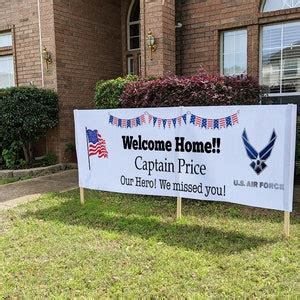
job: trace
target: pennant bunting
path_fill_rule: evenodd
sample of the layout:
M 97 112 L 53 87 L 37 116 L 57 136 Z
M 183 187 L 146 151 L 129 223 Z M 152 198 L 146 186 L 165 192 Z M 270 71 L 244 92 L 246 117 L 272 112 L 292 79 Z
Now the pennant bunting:
M 182 117 L 181 116 L 177 118 L 178 125 L 181 126 L 182 121 Z
M 172 120 L 174 128 L 176 128 L 177 118 L 173 118 Z
M 163 120 L 163 127 L 165 128 L 167 123 L 167 119 L 163 119 L 162 122 Z
M 160 118 L 158 118 L 158 127 L 160 128 L 161 127 L 162 119 Z
M 195 125 L 195 122 L 196 116 L 192 114 L 190 119 L 190 123 Z
M 186 125 L 189 123 L 200 128 L 218 130 L 227 128 L 239 124 L 239 119 L 238 112 L 226 117 L 224 117 L 217 119 L 209 119 L 198 116 L 189 112 L 181 116 L 176 117 L 172 118 L 161 118 L 157 117 L 145 112 L 145 113 L 137 117 L 130 119 L 124 119 L 109 115 L 109 124 L 117 127 L 124 128 L 132 128 L 140 126 L 146 124 L 146 117 L 149 124 L 151 124 L 155 127 L 161 128 L 162 126 L 164 129 L 169 128 L 176 128 L 177 125 L 181 127 L 184 123 Z M 190 118 L 188 123 L 188 115 Z

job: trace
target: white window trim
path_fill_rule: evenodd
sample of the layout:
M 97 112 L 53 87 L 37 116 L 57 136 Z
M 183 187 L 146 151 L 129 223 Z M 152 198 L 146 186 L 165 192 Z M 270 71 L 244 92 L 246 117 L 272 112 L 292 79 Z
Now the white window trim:
M 246 71 L 247 72 L 238 74 L 226 75 L 227 76 L 232 76 L 247 75 L 248 73 L 248 32 L 247 28 L 238 28 L 234 29 L 231 29 L 222 31 L 220 35 L 220 72 L 222 76 L 225 76 L 224 73 L 224 33 L 226 32 L 245 31 L 246 31 Z
M 130 75 L 134 75 L 134 60 L 133 56 L 128 56 L 127 59 L 127 74 Z M 131 61 L 133 64 L 133 70 L 131 70 L 132 73 L 129 72 L 131 67 L 130 67 L 131 65 Z
M 132 0 L 131 4 L 130 4 L 127 16 L 127 50 L 130 51 L 137 51 L 141 50 L 141 48 L 137 48 L 133 49 L 130 48 L 130 37 L 131 39 L 130 32 L 130 27 L 131 25 L 135 25 L 139 24 L 139 26 L 141 22 L 139 21 L 130 22 L 130 18 L 132 10 L 133 7 L 136 0 Z M 141 38 L 140 34 L 139 37 L 140 38 Z M 138 37 L 137 35 L 136 37 Z
M 9 34 L 11 37 L 11 45 L 3 46 L 5 47 L 0 47 L 0 57 L 11 57 L 13 66 L 12 68 L 13 84 L 13 85 L 5 87 L 3 88 L 7 88 L 14 87 L 18 86 L 17 75 L 16 62 L 15 53 L 14 34 L 13 28 L 9 28 L 8 30 L 2 31 L 1 30 L 0 35 L 3 34 Z M 4 52 L 1 51 L 3 50 Z
M 262 47 L 263 43 L 263 28 L 267 27 L 280 28 L 283 30 L 284 25 L 285 26 L 289 26 L 289 24 L 298 23 L 300 23 L 300 21 L 296 21 L 292 20 L 294 21 L 282 22 L 278 24 L 274 24 L 262 25 L 260 28 L 259 48 L 259 82 L 262 86 L 263 85 L 262 72 L 262 55 L 263 51 Z M 283 97 L 296 96 L 300 96 L 300 92 L 292 92 L 288 93 L 267 93 L 266 95 L 269 97 Z M 281 45 L 281 68 L 280 72 L 281 72 L 280 76 L 281 84 L 280 89 L 282 89 L 282 63 L 283 65 L 282 56 L 282 43 Z M 282 40 L 283 38 L 283 33 L 281 39 Z

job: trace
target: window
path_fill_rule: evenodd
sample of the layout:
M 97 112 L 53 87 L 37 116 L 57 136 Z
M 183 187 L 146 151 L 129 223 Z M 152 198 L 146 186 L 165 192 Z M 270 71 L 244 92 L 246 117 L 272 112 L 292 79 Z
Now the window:
M 128 75 L 134 75 L 134 60 L 132 56 L 129 56 L 127 60 L 127 71 Z
M 141 65 L 142 67 L 141 58 L 141 54 L 138 54 L 138 61 L 137 59 L 138 65 L 138 75 L 141 75 Z
M 11 32 L 6 32 L 4 33 L 0 33 L 0 88 L 4 88 L 13 86 L 15 85 L 14 68 L 13 50 L 12 45 L 12 36 Z
M 265 12 L 275 11 L 278 10 L 295 8 L 300 7 L 300 0 L 265 0 L 263 6 L 262 11 Z
M 226 76 L 245 74 L 247 73 L 247 32 L 246 28 L 241 30 L 232 30 L 223 32 L 221 38 L 222 38 L 221 43 L 222 48 L 221 53 L 222 53 L 221 58 L 221 73 Z
M 128 49 L 131 50 L 139 50 L 140 48 L 140 1 L 138 0 L 133 0 L 133 1 L 130 7 L 128 15 Z
M 2 88 L 11 87 L 15 85 L 14 76 L 14 69 L 13 56 L 11 55 L 7 56 L 0 56 L 0 88 Z
M 11 32 L 6 32 L 4 33 L 0 33 L 0 48 L 7 47 L 12 47 L 12 36 Z
M 290 23 L 263 26 L 262 31 L 261 68 L 261 80 L 263 84 L 269 87 L 269 93 L 271 94 L 288 95 L 300 93 L 300 22 L 294 22 Z

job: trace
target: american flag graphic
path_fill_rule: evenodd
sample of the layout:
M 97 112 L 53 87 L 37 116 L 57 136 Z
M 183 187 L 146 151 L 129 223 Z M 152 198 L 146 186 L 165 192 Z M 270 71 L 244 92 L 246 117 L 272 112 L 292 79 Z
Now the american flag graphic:
M 208 129 L 212 129 L 213 127 L 213 120 L 212 119 L 208 119 L 207 123 L 207 127 Z
M 101 134 L 99 134 L 98 130 L 96 130 L 86 129 L 87 138 L 88 148 L 88 156 L 98 155 L 99 158 L 108 158 L 108 152 L 106 148 L 106 141 L 102 138 Z
M 196 117 L 196 121 L 195 122 L 196 126 L 200 126 L 201 122 L 201 117 L 197 116 Z

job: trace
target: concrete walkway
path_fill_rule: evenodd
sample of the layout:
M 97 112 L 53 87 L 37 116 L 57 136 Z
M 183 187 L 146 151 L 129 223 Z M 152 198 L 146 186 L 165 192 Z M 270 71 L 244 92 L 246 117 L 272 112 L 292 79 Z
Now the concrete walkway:
M 0 185 L 0 211 L 10 209 L 17 206 L 39 198 L 42 194 L 52 192 L 62 192 L 73 189 L 78 187 L 78 170 L 69 170 L 54 174 L 27 180 L 17 182 L 5 185 Z

